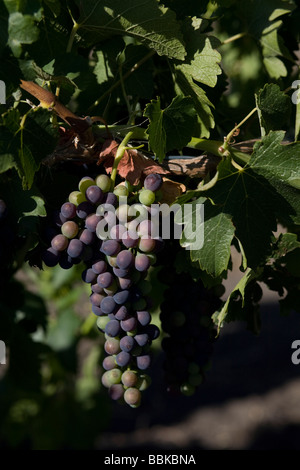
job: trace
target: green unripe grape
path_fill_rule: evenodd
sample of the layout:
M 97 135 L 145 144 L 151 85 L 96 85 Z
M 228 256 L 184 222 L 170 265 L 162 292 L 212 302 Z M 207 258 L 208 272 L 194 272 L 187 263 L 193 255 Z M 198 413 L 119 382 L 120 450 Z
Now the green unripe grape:
M 149 206 L 155 202 L 155 194 L 154 192 L 150 190 L 142 189 L 140 193 L 139 194 L 139 201 L 146 206 Z
M 120 383 L 122 374 L 122 372 L 120 369 L 116 368 L 104 372 L 101 379 L 103 385 L 108 388 L 113 385 L 116 384 Z
M 195 387 L 198 387 L 203 381 L 203 376 L 201 374 L 197 374 L 195 375 L 190 375 L 188 379 L 189 384 Z
M 104 345 L 104 348 L 107 354 L 112 355 L 118 354 L 120 351 L 120 343 L 119 339 L 112 337 L 108 337 Z
M 122 204 L 117 208 L 115 212 L 116 216 L 122 224 L 123 224 L 129 220 L 129 207 L 131 207 L 127 204 Z
M 103 332 L 104 332 L 106 324 L 110 321 L 109 317 L 107 316 L 99 316 L 97 319 L 96 324 L 99 330 Z
M 90 177 L 86 176 L 80 180 L 78 185 L 79 191 L 85 194 L 86 191 L 88 187 L 89 187 L 96 184 L 94 179 Z
M 81 203 L 86 201 L 86 199 L 85 194 L 84 194 L 80 191 L 74 191 L 69 194 L 69 198 L 68 198 L 70 203 L 72 203 L 77 206 Z
M 104 174 L 100 174 L 102 175 L 98 175 L 95 180 L 96 185 L 105 193 L 109 192 L 111 187 L 111 180 L 109 176 Z
M 125 387 L 130 388 L 130 387 L 134 387 L 137 383 L 139 379 L 137 373 L 131 370 L 125 370 L 127 371 L 123 372 L 121 379 L 121 381 Z
M 127 187 L 125 185 L 121 184 L 117 186 L 116 186 L 113 191 L 116 196 L 120 197 L 120 196 L 124 197 L 128 197 L 129 193 L 129 191 Z
M 131 387 L 127 389 L 126 389 L 124 393 L 124 399 L 127 404 L 135 408 L 139 406 L 141 402 L 141 393 L 137 388 Z
M 181 385 L 180 389 L 181 393 L 187 396 L 190 396 L 194 394 L 196 389 L 194 388 L 196 387 L 188 383 L 185 383 Z
M 137 387 L 140 391 L 144 391 L 145 390 L 151 385 L 152 381 L 150 377 L 146 374 L 141 374 L 139 377 L 139 381 Z
M 61 231 L 63 235 L 69 239 L 75 238 L 78 233 L 79 229 L 78 224 L 73 221 L 66 221 L 61 227 Z

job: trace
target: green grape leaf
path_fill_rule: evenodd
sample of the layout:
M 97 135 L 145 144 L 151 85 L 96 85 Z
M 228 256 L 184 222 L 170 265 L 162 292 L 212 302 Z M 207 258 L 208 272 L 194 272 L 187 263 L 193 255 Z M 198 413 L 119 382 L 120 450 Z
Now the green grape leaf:
M 185 21 L 183 24 L 184 38 L 186 43 L 187 55 L 183 63 L 178 63 L 176 67 L 178 69 L 185 75 L 191 76 L 196 81 L 212 87 L 216 86 L 217 80 L 217 76 L 221 74 L 222 72 L 219 64 L 221 60 L 221 55 L 216 49 L 220 44 L 219 40 L 215 37 L 206 35 L 201 33 L 197 19 L 194 18 L 190 21 Z
M 176 96 L 172 101 L 168 107 L 162 110 L 160 106 L 160 98 L 151 101 L 146 107 L 144 111 L 144 115 L 149 118 L 150 123 L 147 129 L 147 133 L 149 137 L 149 142 L 150 150 L 153 151 L 157 159 L 162 162 L 167 152 L 171 150 L 184 147 L 191 139 L 195 125 L 197 121 L 196 112 L 191 98 L 182 96 Z
M 260 270 L 256 272 L 251 269 L 248 269 L 233 289 L 228 297 L 221 310 L 216 312 L 211 316 L 218 329 L 219 334 L 220 329 L 223 325 L 229 312 L 231 302 L 236 298 L 237 294 L 241 295 L 242 300 L 241 307 L 244 308 L 245 295 L 245 291 L 250 282 L 259 277 L 261 273 Z
M 178 67 L 176 70 L 176 78 L 175 91 L 179 94 L 181 93 L 185 96 L 190 96 L 193 101 L 195 109 L 197 113 L 197 118 L 199 127 L 199 131 L 197 134 L 199 138 L 209 138 L 210 134 L 210 129 L 214 127 L 215 123 L 211 108 L 213 108 L 213 104 L 209 100 L 206 95 L 205 91 L 197 84 L 193 81 L 193 77 L 188 74 L 184 74 Z
M 8 32 L 9 36 L 8 43 L 16 57 L 20 57 L 22 50 L 22 44 L 31 44 L 38 40 L 39 34 L 39 30 L 36 24 L 36 21 L 34 17 L 30 15 L 24 15 L 19 12 L 15 12 L 10 14 L 9 19 Z
M 10 169 L 14 168 L 16 164 L 15 165 L 15 161 L 13 155 L 9 154 L 0 154 L 0 173 L 3 173 Z
M 235 234 L 241 244 L 248 267 L 255 269 L 264 262 L 270 253 L 272 237 L 277 228 L 277 222 L 282 220 L 285 224 L 300 223 L 300 194 L 298 186 L 300 171 L 300 144 L 281 145 L 285 132 L 277 131 L 272 131 L 261 141 L 256 144 L 249 162 L 244 168 L 238 169 L 232 166 L 230 159 L 224 159 L 218 166 L 219 177 L 217 183 L 211 188 L 203 192 L 194 191 L 193 196 L 204 196 L 209 198 L 217 207 L 219 219 L 224 223 L 229 216 L 235 228 Z M 211 245 L 215 243 L 214 238 L 212 243 L 210 237 L 205 237 L 203 251 L 207 252 L 207 257 L 212 256 L 206 263 L 206 267 L 213 266 L 215 256 L 209 254 L 213 252 Z M 201 253 L 194 252 L 194 260 L 199 256 L 202 260 Z M 226 249 L 229 250 L 229 236 Z M 222 251 L 226 248 L 222 244 Z
M 291 102 L 290 97 L 280 90 L 279 86 L 275 84 L 267 84 L 257 93 L 257 105 L 260 111 L 261 117 L 260 123 L 265 135 L 269 133 L 272 130 L 280 130 L 285 126 L 290 116 L 291 110 Z
M 230 257 L 230 248 L 232 240 L 234 236 L 235 229 L 229 215 L 223 212 L 220 207 L 212 205 L 210 201 L 202 197 L 190 203 L 191 207 L 184 218 L 184 228 L 180 242 L 183 247 L 187 247 L 190 251 L 191 262 L 199 262 L 199 267 L 215 278 L 221 275 L 227 268 Z M 203 237 L 203 245 L 198 247 L 198 243 L 189 243 L 192 239 L 191 235 L 194 231 L 199 238 L 202 231 Z M 203 204 L 204 210 L 204 218 L 197 223 L 197 213 L 200 204 Z M 174 218 L 178 223 L 178 218 Z
M 121 0 L 107 1 L 104 6 L 100 0 L 84 0 L 86 1 L 75 0 L 81 13 L 76 23 L 79 25 L 78 32 L 83 38 L 91 44 L 97 43 L 114 35 L 124 35 L 132 37 L 149 48 L 154 50 L 160 55 L 183 60 L 186 53 L 182 35 L 174 12 L 163 6 L 158 4 L 156 0 L 132 0 L 129 4 Z

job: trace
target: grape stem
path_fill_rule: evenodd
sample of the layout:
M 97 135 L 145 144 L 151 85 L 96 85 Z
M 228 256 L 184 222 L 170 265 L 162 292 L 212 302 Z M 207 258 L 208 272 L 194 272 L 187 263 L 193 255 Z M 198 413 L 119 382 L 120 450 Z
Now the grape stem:
M 127 145 L 133 134 L 133 131 L 129 131 L 125 136 L 119 146 L 116 153 L 112 169 L 111 178 L 111 190 L 115 189 L 114 188 L 117 174 L 117 168 L 120 161 L 124 155 L 126 150 L 129 148 Z

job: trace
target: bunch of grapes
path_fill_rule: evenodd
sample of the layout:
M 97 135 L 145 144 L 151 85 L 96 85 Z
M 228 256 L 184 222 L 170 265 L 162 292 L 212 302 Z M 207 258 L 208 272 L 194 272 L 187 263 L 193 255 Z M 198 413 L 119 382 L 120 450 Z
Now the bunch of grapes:
M 66 270 L 76 264 L 83 262 L 82 280 L 91 286 L 90 302 L 92 311 L 97 317 L 96 326 L 105 336 L 104 348 L 106 355 L 103 362 L 102 384 L 107 388 L 112 399 L 124 402 L 133 407 L 139 406 L 141 399 L 141 393 L 150 383 L 150 378 L 147 373 L 152 361 L 151 344 L 159 335 L 159 328 L 151 323 L 152 319 L 150 314 L 151 300 L 149 296 L 151 285 L 146 279 L 149 268 L 156 262 L 156 255 L 162 248 L 164 243 L 151 219 L 154 210 L 152 205 L 160 199 L 162 182 L 160 174 L 152 174 L 147 176 L 141 189 L 134 188 L 126 182 L 113 188 L 111 179 L 105 174 L 101 174 L 94 178 L 88 176 L 81 178 L 77 190 L 70 193 L 67 201 L 63 203 L 55 215 L 55 222 L 49 234 L 50 245 L 45 250 L 42 257 L 46 266 L 54 266 L 58 264 Z
M 161 305 L 161 328 L 165 335 L 162 341 L 162 348 L 165 354 L 164 367 L 164 373 L 168 391 L 174 393 L 181 393 L 185 395 L 192 395 L 203 381 L 207 369 L 210 365 L 214 342 L 216 338 L 216 331 L 211 316 L 220 306 L 222 302 L 214 289 L 206 289 L 201 281 L 195 282 L 188 273 L 176 274 L 173 279 L 163 268 L 160 273 L 163 282 L 169 284 L 164 293 L 164 300 Z

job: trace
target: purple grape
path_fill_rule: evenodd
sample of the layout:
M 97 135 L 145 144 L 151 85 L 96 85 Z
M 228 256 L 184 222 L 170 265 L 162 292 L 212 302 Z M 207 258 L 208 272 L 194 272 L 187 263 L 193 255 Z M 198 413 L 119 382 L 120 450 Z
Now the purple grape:
M 113 271 L 115 275 L 116 276 L 120 278 L 124 278 L 129 275 L 129 270 L 125 269 L 121 269 L 116 267 L 113 267 Z
M 147 333 L 139 333 L 141 334 L 136 334 L 134 337 L 134 339 L 138 345 L 142 347 L 146 345 L 149 341 L 149 337 Z
M 73 267 L 74 263 L 70 257 L 68 256 L 66 252 L 64 252 L 60 258 L 59 260 L 59 264 L 62 269 L 69 269 Z
M 98 283 L 94 283 L 96 284 L 92 284 L 91 287 L 92 292 L 99 293 L 97 294 L 102 294 L 104 293 L 104 289 L 100 286 L 99 285 Z
M 128 315 L 128 311 L 126 307 L 123 304 L 115 313 L 115 318 L 118 320 L 122 320 L 126 319 Z
M 125 304 L 128 301 L 130 293 L 129 290 L 123 290 L 118 292 L 117 292 L 113 297 L 116 303 L 119 305 Z
M 121 320 L 121 328 L 126 332 L 130 332 L 135 330 L 137 326 L 137 320 L 136 318 L 131 316 L 132 317 L 126 318 L 128 319 Z
M 114 297 L 108 296 L 107 297 L 103 299 L 100 305 L 101 310 L 106 314 L 109 314 L 114 312 L 116 308 L 116 304 L 113 298 Z
M 93 204 L 100 204 L 104 198 L 104 195 L 102 191 L 99 187 L 95 185 L 92 185 L 87 188 L 85 193 L 87 201 L 91 202 Z
M 118 336 L 121 331 L 121 329 L 120 322 L 117 320 L 111 320 L 106 324 L 105 328 L 105 332 L 108 336 L 113 337 L 114 337 Z M 106 300 L 105 298 L 104 300 Z
M 131 360 L 131 356 L 128 352 L 124 351 L 121 351 L 121 352 L 117 354 L 115 359 L 117 364 L 121 367 L 125 367 L 128 366 Z
M 53 218 L 54 220 L 55 225 L 59 227 L 62 227 L 63 224 L 68 221 L 68 219 L 62 215 L 60 211 L 55 211 Z
M 116 365 L 115 358 L 112 356 L 108 356 L 103 359 L 102 365 L 105 370 L 110 370 L 116 367 Z
M 147 326 L 151 321 L 151 316 L 149 312 L 147 311 L 137 311 L 136 313 L 138 321 L 142 326 Z
M 132 286 L 133 282 L 132 279 L 119 277 L 118 280 L 119 285 L 121 289 L 127 289 Z
M 135 341 L 133 337 L 132 336 L 124 335 L 120 340 L 120 347 L 122 351 L 130 352 L 134 347 L 135 345 Z
M 108 390 L 108 393 L 111 399 L 116 401 L 122 398 L 124 394 L 124 389 L 122 385 L 123 384 L 114 384 L 110 386 Z
M 99 274 L 98 275 L 103 273 L 106 272 L 107 268 L 107 263 L 103 260 L 99 260 L 94 262 L 91 269 L 92 269 L 95 274 Z
M 96 275 L 91 268 L 88 268 L 83 271 L 81 276 L 83 281 L 86 283 L 93 283 L 95 282 L 97 277 Z
M 104 349 L 107 354 L 112 355 L 118 354 L 121 351 L 120 346 L 120 342 L 117 338 L 113 337 L 108 337 L 104 344 Z M 108 322 L 107 325 L 108 325 L 112 322 Z
M 81 219 L 86 219 L 88 215 L 92 214 L 94 211 L 94 207 L 90 202 L 86 201 L 82 202 L 77 206 L 77 212 L 76 210 L 77 216 Z
M 76 238 L 70 240 L 67 250 L 68 255 L 72 257 L 73 258 L 77 258 L 81 256 L 83 251 L 84 246 L 82 242 L 78 239 L 74 239 Z
M 113 274 L 107 271 L 103 273 L 102 273 L 97 276 L 97 282 L 99 285 L 101 287 L 105 289 L 112 285 L 112 284 L 114 280 Z
M 143 370 L 144 370 L 150 367 L 151 361 L 151 356 L 148 354 L 144 355 L 138 356 L 136 358 L 136 362 L 138 369 Z
M 87 229 L 84 229 L 81 233 L 79 237 L 79 240 L 83 242 L 86 245 L 92 245 L 95 241 L 95 233 Z
M 133 253 L 128 250 L 123 250 L 119 252 L 117 256 L 117 264 L 120 269 L 127 269 L 133 266 L 135 259 Z
M 160 189 L 162 185 L 163 181 L 163 180 L 160 174 L 153 173 L 148 175 L 147 176 L 144 181 L 144 188 L 148 190 L 150 190 L 154 192 Z
M 68 246 L 69 241 L 67 237 L 66 237 L 62 234 L 58 234 L 52 239 L 51 243 L 51 247 L 55 250 L 60 252 L 65 250 Z
M 61 206 L 61 210 L 60 211 L 62 216 L 67 219 L 73 219 L 76 215 L 76 205 L 70 202 L 66 202 Z
M 119 253 L 121 248 L 119 242 L 116 240 L 104 240 L 101 247 L 101 252 L 108 256 L 115 256 Z
M 137 255 L 135 258 L 135 268 L 140 272 L 144 272 L 148 270 L 150 266 L 150 260 L 147 255 L 146 255 L 142 253 L 141 254 L 137 254 Z
M 90 296 L 90 302 L 94 305 L 98 307 L 100 307 L 101 302 L 105 297 L 103 295 L 93 292 Z
M 139 238 L 136 232 L 132 230 L 131 230 L 124 232 L 124 234 L 122 236 L 122 241 L 123 245 L 127 248 L 132 248 L 137 246 L 139 239 Z
M 88 215 L 85 221 L 85 227 L 92 232 L 96 232 L 96 229 L 98 224 L 102 217 L 96 214 L 92 213 L 93 214 Z
M 60 255 L 60 253 L 56 250 L 51 247 L 44 251 L 44 252 L 42 255 L 42 259 L 46 266 L 51 267 L 53 267 L 57 265 L 59 261 Z
M 92 305 L 92 311 L 95 315 L 99 316 L 103 316 L 104 314 L 101 309 L 101 308 L 95 305 Z

